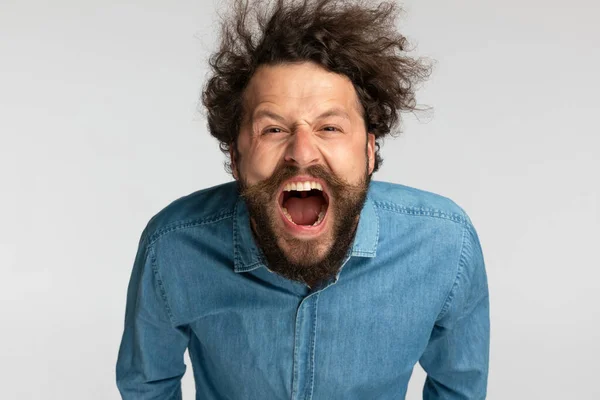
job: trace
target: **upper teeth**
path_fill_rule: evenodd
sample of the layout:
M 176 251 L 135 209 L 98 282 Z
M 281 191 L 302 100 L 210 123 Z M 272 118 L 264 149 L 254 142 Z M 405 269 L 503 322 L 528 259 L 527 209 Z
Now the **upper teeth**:
M 312 181 L 306 181 L 304 182 L 297 182 L 287 183 L 284 187 L 283 191 L 309 191 L 313 189 L 317 189 L 318 190 L 323 191 L 323 189 L 320 183 Z

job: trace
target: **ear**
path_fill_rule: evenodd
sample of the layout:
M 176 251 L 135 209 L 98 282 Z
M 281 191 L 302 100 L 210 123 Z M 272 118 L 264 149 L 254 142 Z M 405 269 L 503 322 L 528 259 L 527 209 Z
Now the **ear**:
M 235 142 L 230 144 L 229 152 L 231 163 L 231 168 L 232 174 L 235 180 L 239 180 L 239 175 L 237 163 L 237 158 L 236 156 L 237 152 L 235 148 L 236 144 Z
M 367 133 L 367 148 L 368 166 L 369 174 L 370 176 L 373 172 L 375 164 L 375 151 L 376 147 L 375 142 L 375 135 L 371 133 Z

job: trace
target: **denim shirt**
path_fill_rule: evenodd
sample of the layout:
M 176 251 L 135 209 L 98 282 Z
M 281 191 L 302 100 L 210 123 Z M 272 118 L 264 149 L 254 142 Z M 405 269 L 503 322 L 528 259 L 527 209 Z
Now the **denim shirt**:
M 142 234 L 128 289 L 124 331 L 116 365 L 117 385 L 124 399 L 181 399 L 180 379 L 187 370 L 182 357 L 188 348 L 194 375 L 197 399 L 304 399 L 404 399 L 413 367 L 418 361 L 427 373 L 423 394 L 424 399 L 485 399 L 489 356 L 489 300 L 484 260 L 476 231 L 464 211 L 448 198 L 402 185 L 372 181 L 359 221 L 355 240 L 337 277 L 315 288 L 281 277 L 267 268 L 251 232 L 248 211 L 233 182 L 202 190 L 175 201 L 153 217 Z

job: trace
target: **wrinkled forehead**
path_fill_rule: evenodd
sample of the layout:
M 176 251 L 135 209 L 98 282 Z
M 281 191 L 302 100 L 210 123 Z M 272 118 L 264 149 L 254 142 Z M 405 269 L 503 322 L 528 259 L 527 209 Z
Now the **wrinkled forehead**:
M 289 64 L 265 65 L 259 67 L 251 79 L 244 93 L 243 103 L 245 116 L 250 116 L 257 107 L 275 107 L 281 112 L 301 111 L 309 113 L 317 113 L 322 112 L 324 108 L 334 107 L 344 109 L 348 114 L 362 117 L 362 108 L 353 84 L 348 77 L 328 71 L 321 67 L 311 62 Z

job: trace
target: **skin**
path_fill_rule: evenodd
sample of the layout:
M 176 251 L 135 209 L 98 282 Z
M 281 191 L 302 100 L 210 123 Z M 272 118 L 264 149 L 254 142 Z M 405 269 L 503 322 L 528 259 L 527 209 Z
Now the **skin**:
M 244 94 L 244 114 L 237 143 L 238 159 L 232 151 L 232 167 L 234 177 L 249 186 L 265 180 L 285 164 L 299 167 L 299 176 L 311 177 L 302 171 L 308 167 L 315 165 L 323 166 L 332 174 L 351 185 L 356 185 L 365 177 L 365 164 L 370 176 L 374 167 L 375 135 L 366 132 L 361 106 L 353 85 L 347 77 L 330 72 L 311 62 L 259 67 L 251 79 Z M 296 262 L 299 255 L 294 249 L 293 241 L 299 239 L 313 242 L 316 246 L 315 261 L 324 256 L 333 245 L 333 227 L 335 219 L 335 198 L 330 196 L 327 214 L 322 227 L 314 232 L 300 232 L 289 227 L 282 218 L 273 218 L 279 246 L 289 259 Z M 273 213 L 279 212 L 278 193 L 273 193 L 272 206 Z

